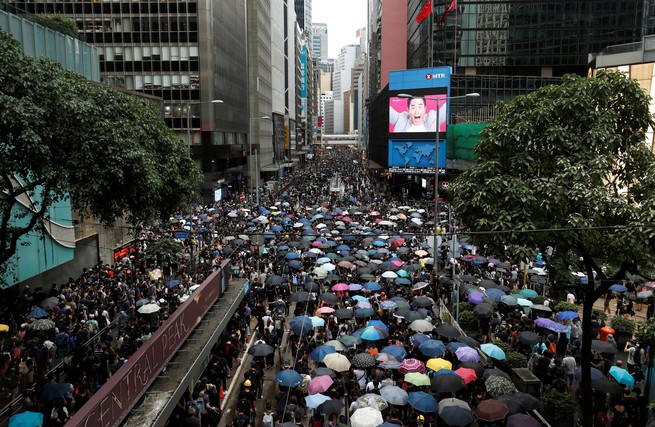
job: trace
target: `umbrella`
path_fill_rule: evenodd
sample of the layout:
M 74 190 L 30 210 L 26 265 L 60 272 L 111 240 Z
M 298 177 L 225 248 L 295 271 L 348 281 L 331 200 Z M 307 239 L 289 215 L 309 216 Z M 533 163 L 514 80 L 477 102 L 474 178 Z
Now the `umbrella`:
M 452 368 L 452 363 L 449 361 L 442 358 L 431 358 L 433 359 L 429 359 L 426 365 L 427 368 L 437 372 L 443 369 L 446 370 L 451 370 Z
M 458 364 L 458 369 L 464 368 L 471 369 L 473 370 L 478 378 L 482 377 L 485 370 L 483 365 L 479 363 L 469 362 L 462 362 Z
M 547 312 L 552 312 L 552 309 L 543 305 L 539 304 L 537 304 L 531 306 L 532 310 Z
M 425 341 L 419 345 L 419 351 L 424 355 L 430 357 L 438 357 L 444 354 L 446 350 L 446 346 L 439 340 L 430 339 Z
M 402 374 L 421 372 L 425 372 L 425 365 L 423 362 L 413 358 L 404 359 L 399 370 Z
M 483 375 L 482 375 L 485 380 L 492 376 L 498 376 L 506 378 L 507 380 L 511 380 L 511 379 L 509 374 L 499 369 L 495 368 L 488 368 L 483 370 Z
M 315 409 L 323 403 L 332 400 L 330 397 L 324 395 L 319 393 L 320 394 L 313 394 L 305 397 L 306 405 L 309 408 Z
M 430 386 L 430 378 L 426 374 L 415 372 L 412 372 L 405 374 L 404 379 L 405 382 L 418 386 Z
M 464 384 L 468 385 L 470 382 L 475 381 L 478 377 L 475 370 L 470 368 L 461 367 L 454 371 L 457 375 L 458 375 L 464 380 Z
M 351 362 L 352 366 L 359 368 L 367 368 L 375 366 L 376 362 L 375 357 L 371 354 L 367 352 L 357 354 L 352 357 Z
M 536 298 L 538 295 L 539 294 L 535 291 L 531 289 L 523 289 L 519 291 L 519 294 L 526 298 L 531 299 Z
M 424 332 L 433 331 L 431 330 L 435 328 L 434 327 L 431 323 L 425 320 L 419 319 L 418 320 L 414 320 L 411 324 L 410 322 L 409 328 L 415 331 L 420 332 Z
M 617 348 L 612 344 L 611 343 L 599 340 L 592 340 L 592 344 L 591 346 L 592 350 L 602 353 L 606 353 L 613 354 L 617 352 Z
M 290 330 L 298 335 L 306 334 L 313 330 L 313 324 L 311 319 L 307 316 L 297 316 L 290 321 L 289 326 Z
M 273 353 L 274 351 L 274 347 L 264 343 L 260 343 L 253 346 L 248 349 L 248 354 L 249 354 L 255 357 L 261 357 L 269 355 Z
M 376 409 L 369 407 L 365 407 L 356 410 L 350 417 L 350 423 L 351 427 L 376 427 L 384 422 L 381 412 Z
M 541 401 L 537 398 L 527 393 L 521 392 L 517 392 L 507 395 L 502 395 L 497 397 L 497 400 L 506 400 L 501 398 L 508 396 L 513 400 L 517 402 L 527 411 L 539 410 L 541 407 Z
M 40 307 L 41 307 L 45 310 L 50 310 L 59 303 L 59 298 L 54 296 L 46 298 L 42 302 L 41 300 Z
M 354 317 L 358 318 L 369 317 L 373 315 L 375 311 L 371 308 L 359 308 L 354 311 Z M 380 338 L 375 338 L 378 339 Z
M 429 336 L 422 333 L 416 333 L 410 337 L 410 341 L 412 345 L 416 346 L 420 346 L 423 342 L 430 339 L 430 337 Z
M 439 401 L 437 412 L 440 418 L 449 426 L 463 427 L 470 424 L 475 420 L 468 404 L 460 399 L 452 398 L 446 398 Z
M 509 412 L 509 407 L 503 402 L 498 400 L 490 399 L 482 400 L 474 410 L 477 417 L 480 420 L 491 422 L 503 420 L 507 416 Z
M 453 326 L 449 324 L 445 323 L 444 323 L 435 328 L 438 335 L 448 338 L 456 338 L 461 335 L 459 331 Z
M 390 333 L 386 331 L 378 326 L 368 326 L 363 328 L 360 334 L 360 338 L 363 340 L 372 341 L 380 340 L 388 337 Z
M 324 367 L 319 367 L 310 372 L 310 376 L 313 378 L 318 377 L 316 376 L 326 375 L 333 379 L 336 378 L 336 374 L 332 369 Z
M 563 311 L 558 313 L 556 317 L 557 317 L 558 320 L 569 320 L 579 318 L 579 316 L 576 312 L 570 311 Z
M 339 301 L 339 297 L 335 293 L 326 292 L 319 295 L 319 300 L 325 302 L 329 304 L 335 304 Z
M 519 304 L 519 299 L 511 295 L 505 295 L 500 298 L 500 302 L 510 306 L 514 306 Z
M 540 427 L 543 425 L 534 418 L 528 415 L 524 414 L 516 414 L 509 416 L 505 427 Z
M 380 389 L 380 394 L 389 404 L 397 406 L 401 406 L 405 405 L 408 401 L 408 393 L 400 387 L 396 386 L 385 386 Z
M 321 393 L 325 392 L 332 386 L 333 382 L 332 378 L 328 375 L 323 375 L 315 377 L 311 380 L 307 386 L 307 389 L 310 394 L 314 394 Z
M 591 373 L 591 381 L 594 381 L 606 379 L 606 377 L 604 373 L 596 368 L 590 367 Z M 579 381 L 581 381 L 582 377 L 582 369 L 581 367 L 577 367 L 574 372 L 574 378 Z
M 618 383 L 629 387 L 633 386 L 635 381 L 633 376 L 626 370 L 617 366 L 613 366 L 609 368 L 609 373 Z
M 490 318 L 492 315 L 494 310 L 492 305 L 488 303 L 484 302 L 479 304 L 474 307 L 473 311 L 478 317 L 483 318 Z
M 622 396 L 624 391 L 624 387 L 614 381 L 606 380 L 598 380 L 596 381 L 592 381 L 592 389 L 606 394 L 610 394 L 616 396 Z
M 501 348 L 494 344 L 482 344 L 481 347 L 481 351 L 491 358 L 498 360 L 505 360 L 506 357 L 504 352 Z
M 335 309 L 327 306 L 325 306 L 318 309 L 317 312 L 323 314 L 330 314 L 335 312 Z
M 33 309 L 33 310 L 26 314 L 26 318 L 38 318 L 47 317 L 49 314 L 44 310 L 40 307 L 37 307 Z
M 337 338 L 338 341 L 342 343 L 346 346 L 354 346 L 360 344 L 362 341 L 362 339 L 358 337 L 347 335 L 343 336 L 341 336 Z
M 326 401 L 318 406 L 318 410 L 322 415 L 335 414 L 340 413 L 344 406 L 344 404 L 340 400 L 330 399 L 332 400 Z
M 457 337 L 457 341 L 465 344 L 473 348 L 479 348 L 481 344 L 476 339 L 469 337 L 465 335 L 461 335 Z
M 397 306 L 396 302 L 389 300 L 385 300 L 379 304 L 380 308 L 386 310 L 393 310 L 397 308 Z
M 516 298 L 517 304 L 523 307 L 530 307 L 534 305 L 532 302 L 526 299 L 520 298 Z
M 430 383 L 431 390 L 437 393 L 454 393 L 464 388 L 465 386 L 465 382 L 460 375 L 438 375 L 431 378 Z
M 278 285 L 285 281 L 284 280 L 281 276 L 277 275 L 271 275 L 273 276 L 268 276 L 266 279 L 265 284 L 274 285 Z
M 508 394 L 515 393 L 517 390 L 513 383 L 509 379 L 500 376 L 492 375 L 485 380 L 485 386 L 489 394 L 494 398 L 503 394 Z
M 529 331 L 522 331 L 518 336 L 517 338 L 520 343 L 527 345 L 533 345 L 539 342 L 539 337 L 536 333 Z
M 480 357 L 477 351 L 470 347 L 461 347 L 456 350 L 455 353 L 457 357 L 460 362 L 480 362 Z
M 342 320 L 343 319 L 348 319 L 352 318 L 354 314 L 353 310 L 349 309 L 339 309 L 335 311 L 334 316 L 338 319 Z
M 5 324 L 0 324 L 0 332 L 8 332 L 9 330 L 9 326 Z
M 56 400 L 61 397 L 68 393 L 73 391 L 73 386 L 69 383 L 61 383 L 49 382 L 44 385 L 40 395 L 42 401 L 46 402 L 50 402 Z
M 389 406 L 387 401 L 379 394 L 367 393 L 357 399 L 355 403 L 357 408 L 369 407 L 382 411 Z
M 434 305 L 434 300 L 431 298 L 423 296 L 421 296 L 416 298 L 411 302 L 414 306 L 422 308 L 429 307 L 433 305 Z
M 636 296 L 637 298 L 644 299 L 648 298 L 652 296 L 653 296 L 653 291 L 649 290 L 645 290 L 647 291 L 642 291 L 637 293 Z
M 50 330 L 54 329 L 56 325 L 55 325 L 54 321 L 53 321 L 49 319 L 38 319 L 29 324 L 29 328 L 32 330 L 38 330 L 43 331 Z
M 315 361 L 321 362 L 327 354 L 336 353 L 336 349 L 334 346 L 328 345 L 322 345 L 317 347 L 310 353 L 310 355 L 311 359 Z
M 497 301 L 501 301 L 502 297 L 506 296 L 505 292 L 499 289 L 493 288 L 491 289 L 487 289 L 486 292 L 487 296 L 491 297 L 493 300 Z M 483 284 L 480 285 L 484 286 Z
M 142 314 L 150 314 L 158 312 L 160 310 L 160 306 L 157 304 L 153 303 L 149 303 L 140 307 L 137 311 Z
M 169 289 L 176 287 L 180 284 L 180 280 L 169 280 L 165 283 L 165 287 Z
M 296 387 L 303 383 L 303 377 L 299 373 L 294 370 L 282 370 L 276 375 L 275 380 L 281 385 L 287 387 Z
M 25 411 L 12 416 L 9 421 L 8 427 L 38 427 L 44 425 L 43 421 L 44 415 L 39 412 Z
M 406 352 L 405 348 L 403 346 L 395 345 L 389 345 L 391 346 L 384 347 L 381 352 L 383 354 L 388 354 L 394 357 L 397 361 L 401 361 L 405 358 L 407 353 Z
M 307 302 L 311 300 L 311 294 L 308 292 L 302 291 L 301 291 L 291 294 L 288 300 L 290 302 Z
M 485 294 L 481 292 L 471 292 L 467 297 L 468 301 L 474 304 L 479 304 L 483 302 L 483 297 L 484 299 Z
M 310 316 L 312 317 L 308 317 L 311 319 L 312 325 L 315 328 L 323 327 L 325 324 L 325 319 L 315 316 Z
M 422 391 L 418 391 L 409 393 L 408 398 L 408 403 L 415 409 L 419 411 L 425 413 L 429 413 L 437 411 L 437 402 L 435 398 L 430 394 L 426 393 Z
M 334 353 L 324 356 L 323 362 L 327 367 L 337 372 L 344 372 L 349 370 L 351 366 L 350 361 L 343 355 L 339 353 Z
M 624 286 L 619 284 L 614 284 L 609 287 L 608 290 L 614 292 L 625 292 L 627 291 L 627 287 Z

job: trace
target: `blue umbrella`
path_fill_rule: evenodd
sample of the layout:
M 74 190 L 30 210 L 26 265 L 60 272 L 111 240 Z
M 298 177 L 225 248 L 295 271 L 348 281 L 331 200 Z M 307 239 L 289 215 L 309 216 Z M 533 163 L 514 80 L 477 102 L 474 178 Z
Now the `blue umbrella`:
M 606 377 L 604 373 L 596 368 L 590 367 L 591 371 L 591 381 L 602 380 L 606 379 Z M 579 381 L 581 381 L 582 377 L 582 369 L 581 367 L 577 367 L 574 372 L 574 378 Z
M 270 232 L 266 231 L 268 232 L 264 232 L 264 238 L 267 239 L 273 239 L 275 238 L 275 234 L 272 232 Z
M 388 332 L 389 332 L 389 329 L 387 325 L 383 322 L 379 320 L 369 320 L 366 326 L 377 326 L 383 329 Z
M 37 412 L 26 411 L 12 416 L 9 421 L 8 427 L 37 427 L 43 425 L 43 420 L 44 414 Z
M 430 394 L 421 391 L 409 393 L 409 397 L 408 402 L 413 408 L 421 412 L 426 413 L 431 413 L 437 411 L 437 402 L 435 398 Z
M 292 260 L 288 263 L 289 267 L 293 268 L 298 269 L 302 268 L 302 262 L 301 262 L 297 260 Z
M 429 339 L 431 340 L 427 340 L 420 344 L 419 349 L 423 355 L 431 357 L 439 357 L 444 354 L 446 350 L 446 347 L 441 340 Z
M 385 244 L 384 242 L 379 240 L 376 240 L 372 242 L 373 245 L 377 247 L 381 247 L 385 246 Z
M 350 291 L 358 291 L 362 289 L 363 287 L 362 285 L 358 284 L 351 284 L 349 285 Z
M 278 383 L 283 386 L 287 387 L 291 387 L 291 388 L 299 386 L 303 381 L 303 377 L 299 373 L 294 370 L 283 370 L 278 373 L 275 378 Z
M 486 294 L 494 300 L 496 301 L 500 301 L 502 297 L 506 295 L 507 294 L 503 291 L 499 289 L 496 288 L 486 289 Z
M 317 347 L 310 353 L 310 357 L 314 360 L 320 362 L 322 362 L 324 358 L 327 354 L 336 353 L 336 348 L 333 346 L 326 345 L 322 345 Z
M 379 304 L 380 308 L 381 308 L 385 310 L 393 310 L 398 307 L 397 306 L 396 302 L 390 300 L 387 300 L 383 301 Z
M 364 290 L 365 289 L 371 291 L 376 291 L 382 289 L 382 287 L 380 284 L 373 282 L 368 282 L 363 285 Z
M 381 352 L 384 353 L 388 354 L 394 357 L 397 361 L 401 361 L 406 357 L 407 353 L 404 348 L 404 347 L 396 345 L 389 345 L 391 346 L 384 347 Z
M 29 312 L 26 316 L 26 318 L 39 318 L 46 317 L 49 315 L 46 311 L 39 307 L 36 307 L 36 308 Z
M 369 308 L 359 308 L 354 311 L 354 317 L 368 317 L 373 315 L 374 313 L 373 309 Z
M 492 358 L 498 360 L 505 360 L 506 357 L 504 351 L 499 347 L 493 344 L 482 344 L 480 347 L 483 353 Z
M 271 227 L 271 231 L 275 232 L 279 232 L 283 231 L 284 228 L 280 225 L 273 225 L 275 226 Z
M 538 295 L 539 294 L 535 291 L 531 289 L 523 289 L 518 293 L 528 299 L 532 298 L 536 298 Z
M 462 347 L 469 347 L 467 344 L 458 342 L 450 342 L 449 344 L 448 342 L 447 349 L 455 354 L 456 350 Z
M 615 285 L 611 285 L 608 289 L 613 292 L 626 292 L 628 288 L 620 284 L 613 284 Z
M 429 336 L 422 333 L 416 333 L 410 337 L 410 342 L 415 346 L 420 346 L 420 344 L 430 339 L 430 337 Z
M 309 252 L 304 253 L 303 256 L 306 258 L 317 258 L 317 254 L 314 252 L 309 251 Z
M 335 248 L 338 251 L 349 251 L 350 249 L 350 247 L 346 245 L 340 245 Z
M 633 376 L 626 370 L 617 366 L 613 366 L 609 368 L 609 373 L 618 383 L 628 387 L 633 387 L 635 381 Z
M 165 287 L 170 289 L 171 288 L 177 287 L 180 283 L 180 280 L 170 280 L 165 283 Z
M 369 300 L 365 297 L 361 295 L 355 295 L 351 297 L 351 298 L 356 301 L 367 301 Z
M 395 283 L 399 285 L 407 285 L 411 284 L 411 280 L 401 277 L 395 279 Z M 404 270 L 399 270 L 402 271 Z
M 63 396 L 71 390 L 71 383 L 59 383 L 49 382 L 44 385 L 40 395 L 40 398 L 45 402 L 50 402 L 55 400 Z
M 363 340 L 374 341 L 387 338 L 390 334 L 383 329 L 377 326 L 368 326 L 361 330 L 359 337 Z
M 290 252 L 285 255 L 285 259 L 291 260 L 296 259 L 299 257 L 298 253 L 294 252 Z
M 331 400 L 331 398 L 322 394 L 318 393 L 316 394 L 310 395 L 305 397 L 306 405 L 309 408 L 315 409 L 323 403 L 327 401 Z
M 557 319 L 562 320 L 569 320 L 579 318 L 578 314 L 572 311 L 563 311 L 557 314 Z
M 291 331 L 299 335 L 306 334 L 313 330 L 313 325 L 311 319 L 307 316 L 297 316 L 292 319 L 289 324 Z

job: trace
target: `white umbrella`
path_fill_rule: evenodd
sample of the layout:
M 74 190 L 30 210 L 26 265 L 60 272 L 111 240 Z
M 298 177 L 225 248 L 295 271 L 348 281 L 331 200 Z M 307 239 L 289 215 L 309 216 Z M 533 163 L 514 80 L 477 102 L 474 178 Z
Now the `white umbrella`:
M 162 273 L 161 269 L 153 269 L 149 274 L 149 279 L 155 281 L 162 277 Z
M 320 267 L 329 272 L 335 270 L 336 268 L 336 266 L 334 264 L 330 263 L 327 263 L 323 264 L 322 267 Z
M 339 353 L 331 353 L 324 356 L 323 362 L 327 367 L 337 372 L 344 372 L 350 369 L 351 364 L 347 357 Z
M 262 224 L 266 224 L 270 221 L 263 215 L 262 215 L 258 217 L 255 220 L 253 220 Z
M 422 219 L 416 218 L 412 218 L 411 221 L 412 222 L 417 225 L 419 225 L 419 226 L 423 224 L 424 223 L 420 220 Z
M 356 410 L 350 418 L 350 423 L 352 427 L 376 427 L 384 422 L 381 412 L 373 408 L 369 407 L 365 407 Z
M 409 328 L 415 331 L 420 332 L 426 332 L 431 331 L 435 328 L 433 324 L 425 320 L 421 319 L 417 319 L 410 323 Z
M 292 225 L 294 226 L 292 227 L 296 228 L 300 228 L 304 227 L 304 224 L 303 224 L 299 222 L 296 223 Z
M 154 313 L 160 310 L 160 309 L 159 305 L 153 303 L 149 303 L 144 305 L 138 309 L 138 312 L 142 314 L 149 314 Z
M 392 279 L 398 278 L 398 276 L 395 272 L 391 271 L 387 271 L 382 274 L 382 277 L 387 278 L 394 278 Z
M 346 350 L 346 346 L 344 344 L 337 340 L 330 340 L 323 345 L 327 346 L 331 346 L 335 347 L 336 351 L 344 351 Z

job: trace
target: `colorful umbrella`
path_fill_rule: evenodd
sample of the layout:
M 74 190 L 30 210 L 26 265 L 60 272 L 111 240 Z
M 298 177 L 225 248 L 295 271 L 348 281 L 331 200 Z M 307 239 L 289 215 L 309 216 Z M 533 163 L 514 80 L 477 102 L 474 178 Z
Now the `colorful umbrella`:
M 478 352 L 474 349 L 470 347 L 461 347 L 456 350 L 455 353 L 457 357 L 460 362 L 480 362 L 480 356 Z
M 396 361 L 401 361 L 405 358 L 407 353 L 403 346 L 396 345 L 392 345 L 390 346 L 384 347 L 381 352 L 381 353 L 388 354 L 394 357 Z
M 452 370 L 452 363 L 444 359 L 440 358 L 431 358 L 433 359 L 429 359 L 426 365 L 427 368 L 437 372 L 443 369 L 448 370 Z
M 311 380 L 307 386 L 307 389 L 310 394 L 324 393 L 332 386 L 333 382 L 332 378 L 328 375 L 323 375 L 315 377 Z
M 320 362 L 323 361 L 324 357 L 329 354 L 336 353 L 336 349 L 334 346 L 326 345 L 322 345 L 317 347 L 310 353 L 310 357 L 312 360 Z
M 430 339 L 425 341 L 419 345 L 419 351 L 424 355 L 430 357 L 438 357 L 443 355 L 446 351 L 446 347 L 443 342 L 439 340 Z
M 471 382 L 476 380 L 478 377 L 475 370 L 474 369 L 461 367 L 454 371 L 457 374 L 461 377 L 466 385 L 467 385 Z
M 409 359 L 404 359 L 399 370 L 399 372 L 405 374 L 410 373 L 425 372 L 425 364 L 417 359 L 411 358 Z
M 368 326 L 363 329 L 360 334 L 360 338 L 363 340 L 372 341 L 380 340 L 388 337 L 389 333 L 383 329 L 378 326 Z
M 327 401 L 331 400 L 331 398 L 322 394 L 318 393 L 320 394 L 313 394 L 305 397 L 306 405 L 309 408 L 314 409 L 318 408 L 318 406 Z
M 494 344 L 481 344 L 481 351 L 491 358 L 502 361 L 505 360 L 506 356 L 504 352 L 501 348 Z
M 413 384 L 417 386 L 430 386 L 430 378 L 426 374 L 415 372 L 411 372 L 404 375 L 404 380 L 405 382 Z
M 302 376 L 294 370 L 283 370 L 278 373 L 275 378 L 278 383 L 283 386 L 288 387 L 296 387 L 302 384 L 303 380 Z
M 635 381 L 633 376 L 626 370 L 622 368 L 616 366 L 612 366 L 609 370 L 609 374 L 620 384 L 630 387 L 633 387 Z
M 429 413 L 437 411 L 437 402 L 435 398 L 430 394 L 426 393 L 422 391 L 418 391 L 409 393 L 408 398 L 408 403 L 415 409 L 419 411 L 425 413 Z

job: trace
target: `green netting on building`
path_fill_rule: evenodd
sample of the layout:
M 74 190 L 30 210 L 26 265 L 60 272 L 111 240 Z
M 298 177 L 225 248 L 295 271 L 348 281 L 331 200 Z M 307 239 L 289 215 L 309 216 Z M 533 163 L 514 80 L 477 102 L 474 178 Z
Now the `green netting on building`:
M 456 159 L 470 161 L 475 161 L 475 154 L 474 150 L 475 146 L 480 139 L 480 132 L 489 124 L 485 122 L 483 123 L 465 123 L 449 125 L 446 132 L 447 144 L 446 155 L 447 159 Z

